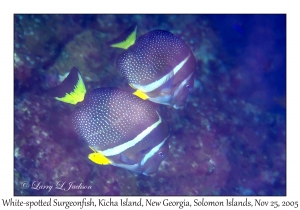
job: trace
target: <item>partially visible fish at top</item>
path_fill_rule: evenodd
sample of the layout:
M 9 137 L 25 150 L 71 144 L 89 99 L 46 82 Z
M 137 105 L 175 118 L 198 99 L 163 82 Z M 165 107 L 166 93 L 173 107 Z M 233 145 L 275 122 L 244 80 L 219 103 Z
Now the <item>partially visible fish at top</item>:
M 127 80 L 130 86 L 137 90 L 133 93 L 144 100 L 148 99 L 153 102 L 172 106 L 176 109 L 184 107 L 186 103 L 189 92 L 194 88 L 194 79 L 196 67 L 196 61 L 193 53 L 185 42 L 175 35 L 168 31 L 162 30 L 153 30 L 141 36 L 137 39 L 136 38 L 137 27 L 134 25 L 127 30 L 124 34 L 109 43 L 111 47 L 126 49 L 119 57 L 117 60 L 117 67 Z

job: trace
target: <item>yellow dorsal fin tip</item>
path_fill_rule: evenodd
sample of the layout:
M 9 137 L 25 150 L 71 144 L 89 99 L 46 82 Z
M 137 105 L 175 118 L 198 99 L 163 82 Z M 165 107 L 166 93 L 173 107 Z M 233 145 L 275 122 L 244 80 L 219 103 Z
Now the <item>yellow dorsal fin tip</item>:
M 79 102 L 83 101 L 86 93 L 86 89 L 84 83 L 80 74 L 79 72 L 78 74 L 78 79 L 77 83 L 74 87 L 74 90 L 72 92 L 68 93 L 65 94 L 65 96 L 60 98 L 56 97 L 55 98 L 55 99 L 63 102 L 72 104 L 74 105 L 78 103 Z
M 136 37 L 137 25 L 134 30 L 127 36 L 125 40 L 118 43 L 116 43 L 109 46 L 119 48 L 126 49 L 127 49 L 135 43 Z

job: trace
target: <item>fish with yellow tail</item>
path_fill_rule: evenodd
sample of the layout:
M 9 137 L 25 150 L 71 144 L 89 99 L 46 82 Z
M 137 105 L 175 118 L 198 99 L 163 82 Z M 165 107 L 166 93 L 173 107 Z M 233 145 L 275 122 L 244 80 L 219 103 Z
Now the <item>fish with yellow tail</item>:
M 149 102 L 145 101 L 134 95 L 123 91 L 117 88 L 99 88 L 87 92 L 81 76 L 77 68 L 73 67 L 67 78 L 59 85 L 53 89 L 52 94 L 59 101 L 76 105 L 76 109 L 72 114 L 72 122 L 75 131 L 79 137 L 87 142 L 92 151 L 87 157 L 96 164 L 105 165 L 112 165 L 148 175 L 154 175 L 157 171 L 161 162 L 165 159 L 168 154 L 169 149 L 168 142 L 169 132 L 168 127 L 159 114 L 152 106 Z
M 124 34 L 109 43 L 111 47 L 126 49 L 119 57 L 117 60 L 117 67 L 128 82 L 130 86 L 136 90 L 134 94 L 145 100 L 149 100 L 153 102 L 172 106 L 177 109 L 185 106 L 188 95 L 194 87 L 194 79 L 196 67 L 196 61 L 193 53 L 185 42 L 175 35 L 168 31 L 162 30 L 157 30 L 151 31 L 143 35 L 136 39 L 137 27 L 134 25 L 127 30 Z

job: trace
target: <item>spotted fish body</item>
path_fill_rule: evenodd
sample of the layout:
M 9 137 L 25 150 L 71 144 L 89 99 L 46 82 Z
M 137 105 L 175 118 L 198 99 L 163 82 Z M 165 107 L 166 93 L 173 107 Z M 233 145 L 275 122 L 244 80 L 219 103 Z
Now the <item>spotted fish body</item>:
M 194 55 L 187 45 L 179 38 L 170 32 L 162 30 L 154 30 L 140 37 L 118 58 L 117 63 L 118 68 L 131 86 L 145 94 L 149 100 L 154 102 L 173 106 L 175 108 L 183 108 L 186 102 L 189 93 L 194 86 L 194 73 L 196 69 L 196 63 Z
M 161 162 L 166 156 L 168 152 L 168 143 L 167 145 L 168 130 L 166 125 L 156 111 L 148 102 L 144 101 L 133 95 L 115 88 L 100 88 L 92 91 L 91 93 L 87 94 L 83 104 L 78 107 L 74 113 L 72 119 L 76 132 L 92 147 L 101 153 L 113 162 L 113 165 L 148 174 L 156 172 Z
M 69 103 L 77 104 L 76 108 L 72 115 L 72 122 L 75 132 L 95 151 L 88 157 L 94 162 L 101 164 L 109 164 L 120 167 L 147 175 L 155 174 L 159 166 L 168 154 L 168 135 L 169 137 L 168 127 L 157 112 L 150 103 L 117 88 L 99 88 L 86 93 L 79 88 L 83 86 L 81 77 L 77 69 L 73 68 L 70 74 L 66 80 L 73 82 L 76 74 L 77 76 L 78 85 L 73 86 L 77 92 L 67 93 L 65 96 L 55 99 Z M 101 162 L 94 161 L 93 155 L 96 157 L 101 155 Z M 70 96 L 76 96 L 81 103 L 77 103 L 76 99 L 70 99 Z M 68 81 L 64 81 L 65 86 L 69 88 Z M 83 93 L 85 97 L 78 95 L 75 93 Z M 104 157 L 105 163 L 102 160 Z

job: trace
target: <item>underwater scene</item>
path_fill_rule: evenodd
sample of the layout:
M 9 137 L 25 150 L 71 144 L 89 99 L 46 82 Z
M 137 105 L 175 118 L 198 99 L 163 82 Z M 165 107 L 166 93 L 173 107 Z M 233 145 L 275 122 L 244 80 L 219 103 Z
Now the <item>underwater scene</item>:
M 26 14 L 14 14 L 14 23 L 14 192 L 14 196 L 49 195 L 60 195 L 144 196 L 148 195 L 165 196 L 286 196 L 286 15 L 280 14 L 225 14 L 221 15 L 179 14 Z

